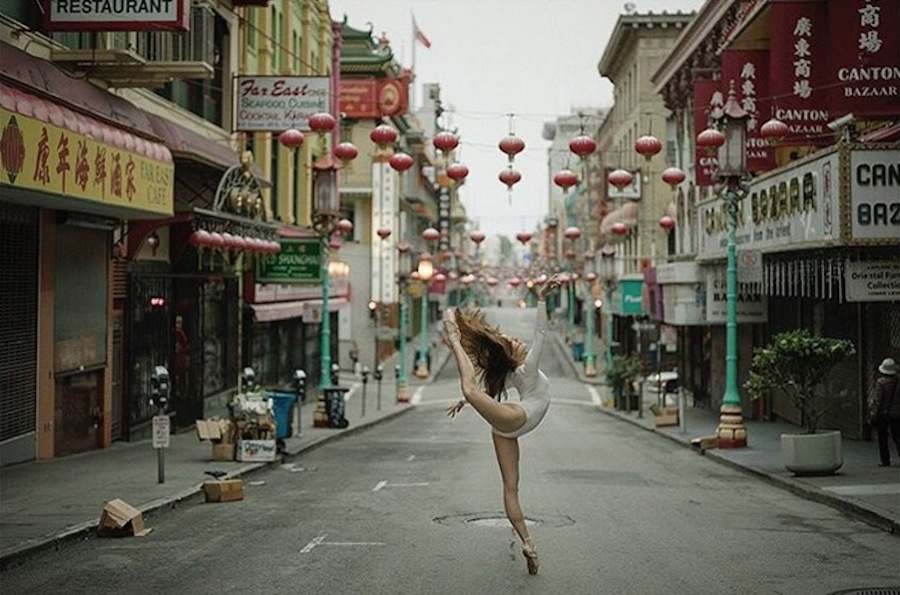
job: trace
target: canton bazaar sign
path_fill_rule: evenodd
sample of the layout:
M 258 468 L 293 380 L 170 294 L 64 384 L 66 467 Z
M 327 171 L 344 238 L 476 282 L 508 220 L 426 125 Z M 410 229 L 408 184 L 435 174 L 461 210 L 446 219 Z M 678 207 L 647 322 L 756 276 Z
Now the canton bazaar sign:
M 46 29 L 52 31 L 126 31 L 189 30 L 189 20 L 190 0 L 43 0 L 43 11 Z
M 331 79 L 327 77 L 240 76 L 236 84 L 237 93 L 235 130 L 249 132 L 260 131 L 279 132 L 292 128 L 309 132 L 309 117 L 317 113 L 326 112 L 330 113 Z
M 4 186 L 51 193 L 117 207 L 135 209 L 167 216 L 173 214 L 174 165 L 97 141 L 90 137 L 0 108 L 0 180 Z

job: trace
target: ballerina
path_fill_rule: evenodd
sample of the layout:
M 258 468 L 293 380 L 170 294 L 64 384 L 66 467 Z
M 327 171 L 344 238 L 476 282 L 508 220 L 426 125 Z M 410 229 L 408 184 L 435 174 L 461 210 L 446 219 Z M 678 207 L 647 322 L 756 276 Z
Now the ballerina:
M 507 517 L 522 542 L 522 550 L 530 574 L 538 573 L 539 561 L 534 542 L 528 531 L 518 495 L 519 473 L 519 438 L 537 427 L 547 412 L 550 402 L 549 380 L 539 367 L 548 321 L 545 301 L 547 296 L 561 284 L 555 274 L 543 284 L 538 291 L 537 316 L 533 341 L 530 350 L 522 340 L 507 336 L 487 323 L 484 313 L 478 310 L 463 311 L 446 309 L 443 317 L 444 329 L 443 339 L 454 355 L 458 367 L 463 398 L 446 410 L 449 416 L 455 417 L 467 402 L 492 426 L 492 437 L 503 485 L 504 506 Z M 520 397 L 518 401 L 507 401 L 507 383 L 516 388 Z

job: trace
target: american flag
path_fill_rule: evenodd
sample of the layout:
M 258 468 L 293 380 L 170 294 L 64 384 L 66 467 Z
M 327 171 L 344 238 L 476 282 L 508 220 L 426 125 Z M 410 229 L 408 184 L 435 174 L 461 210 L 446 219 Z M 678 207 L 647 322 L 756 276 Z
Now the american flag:
M 414 39 L 420 43 L 426 48 L 431 48 L 431 42 L 425 35 L 418 26 L 415 18 L 413 15 L 412 19 L 413 29 L 413 33 Z

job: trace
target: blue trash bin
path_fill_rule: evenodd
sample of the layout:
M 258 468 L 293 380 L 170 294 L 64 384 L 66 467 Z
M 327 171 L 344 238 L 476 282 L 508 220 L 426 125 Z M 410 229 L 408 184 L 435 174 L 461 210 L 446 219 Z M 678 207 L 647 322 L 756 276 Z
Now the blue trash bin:
M 577 362 L 579 362 L 582 360 L 584 353 L 584 342 L 574 342 L 572 346 L 573 359 Z
M 296 399 L 296 395 L 292 393 L 276 391 L 269 391 L 269 395 L 273 400 L 276 428 L 276 439 L 283 440 L 292 436 L 292 410 Z

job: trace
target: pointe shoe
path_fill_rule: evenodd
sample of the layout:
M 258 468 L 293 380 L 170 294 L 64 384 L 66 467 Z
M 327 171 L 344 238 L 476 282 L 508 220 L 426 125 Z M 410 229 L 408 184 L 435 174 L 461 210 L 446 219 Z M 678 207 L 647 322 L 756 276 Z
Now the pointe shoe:
M 532 539 L 530 538 L 524 541 L 522 551 L 526 561 L 529 574 L 534 575 L 538 573 L 539 563 L 538 555 Z

